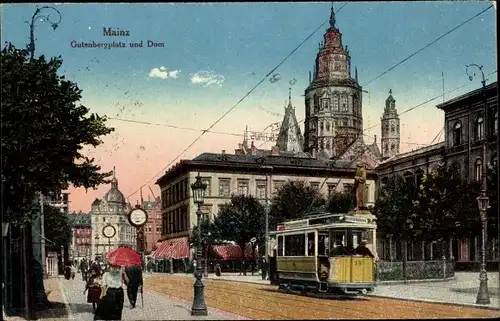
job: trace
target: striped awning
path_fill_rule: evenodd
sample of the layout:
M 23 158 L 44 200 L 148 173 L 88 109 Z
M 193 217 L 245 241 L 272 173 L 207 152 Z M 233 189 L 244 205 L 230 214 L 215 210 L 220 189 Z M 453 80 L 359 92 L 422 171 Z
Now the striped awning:
M 154 259 L 181 259 L 190 257 L 190 251 L 188 237 L 181 237 L 179 238 L 169 239 L 162 242 L 158 247 L 153 254 Z
M 223 244 L 221 245 L 212 245 L 211 250 L 212 248 L 212 254 L 220 259 L 225 260 L 239 260 L 243 259 L 243 254 L 241 249 L 239 245 L 233 244 Z M 245 244 L 245 256 L 248 260 L 248 258 L 253 258 L 252 251 L 252 247 L 250 243 Z

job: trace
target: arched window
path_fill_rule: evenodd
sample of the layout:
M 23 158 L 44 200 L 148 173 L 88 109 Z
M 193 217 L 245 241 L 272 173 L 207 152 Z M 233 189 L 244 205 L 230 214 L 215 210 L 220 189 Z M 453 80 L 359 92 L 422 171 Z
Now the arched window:
M 330 143 L 328 140 L 326 143 L 326 149 L 329 150 L 330 150 Z
M 482 160 L 480 158 L 476 160 L 475 165 L 475 178 L 477 181 L 481 181 L 482 178 L 483 166 Z
M 462 129 L 461 122 L 460 123 L 459 121 L 454 124 L 452 134 L 452 140 L 453 146 L 457 146 L 461 144 Z
M 330 131 L 330 122 L 326 122 L 326 131 Z
M 393 144 L 395 143 L 391 144 L 391 151 L 395 151 L 395 144 Z
M 482 140 L 484 137 L 484 120 L 482 116 L 481 116 L 477 118 L 475 124 L 475 139 L 478 140 Z
M 388 145 L 386 142 L 384 145 L 384 152 L 386 152 L 386 154 L 389 150 Z
M 415 173 L 416 177 L 416 186 L 419 187 L 422 183 L 423 178 L 424 174 L 424 171 L 422 169 L 418 169 Z
M 392 124 L 391 127 L 391 132 L 394 133 L 395 133 L 396 129 L 394 124 Z
M 321 120 L 320 125 L 320 130 L 323 131 L 324 129 L 324 124 Z
M 320 149 L 323 150 L 324 150 L 324 144 L 323 140 L 321 140 L 320 145 Z
M 343 120 L 343 124 L 341 124 L 345 127 L 349 126 L 348 125 L 348 121 L 347 118 L 344 118 Z

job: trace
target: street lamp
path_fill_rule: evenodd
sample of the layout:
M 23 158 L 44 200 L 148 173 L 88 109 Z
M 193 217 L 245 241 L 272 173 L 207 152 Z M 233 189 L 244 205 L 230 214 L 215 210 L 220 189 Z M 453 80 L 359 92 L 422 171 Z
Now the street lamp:
M 485 256 L 485 241 L 486 227 L 487 211 L 489 207 L 489 199 L 484 190 L 483 190 L 480 196 L 477 198 L 480 215 L 482 226 L 482 231 L 481 254 L 481 266 L 479 280 L 480 278 L 480 283 L 479 290 L 477 295 L 476 304 L 490 304 L 490 299 L 488 289 L 488 281 L 486 269 Z
M 208 278 L 208 266 L 209 252 L 209 248 L 210 244 L 209 240 L 211 236 L 211 232 L 209 231 L 208 231 L 205 238 L 205 252 L 204 273 L 204 277 Z M 208 218 L 207 219 L 208 221 Z
M 201 218 L 202 214 L 201 207 L 204 202 L 205 192 L 208 185 L 202 182 L 199 172 L 196 177 L 196 181 L 191 186 L 192 191 L 193 195 L 193 199 L 194 203 L 198 206 L 196 211 L 197 219 L 197 225 L 198 227 L 197 232 L 198 236 L 197 241 L 196 261 L 197 261 L 195 277 L 197 278 L 194 284 L 194 295 L 193 304 L 191 310 L 191 315 L 196 316 L 204 316 L 208 315 L 207 307 L 205 302 L 204 293 L 204 285 L 202 281 L 202 272 L 203 266 L 199 263 L 202 257 L 201 238 Z
M 37 8 L 35 12 L 32 17 L 31 22 L 25 21 L 25 22 L 29 24 L 30 28 L 30 43 L 28 46 L 28 51 L 30 52 L 31 56 L 31 60 L 35 59 L 34 58 L 35 46 L 34 32 L 35 24 L 36 19 L 40 18 L 45 19 L 41 21 L 45 21 L 49 22 L 54 30 L 57 28 L 60 23 L 62 19 L 62 16 L 60 12 L 55 8 L 51 6 L 42 6 L 44 7 Z M 57 22 L 52 21 L 50 18 L 50 14 L 44 15 L 43 16 L 42 11 L 47 9 L 51 9 L 57 13 L 59 18 Z

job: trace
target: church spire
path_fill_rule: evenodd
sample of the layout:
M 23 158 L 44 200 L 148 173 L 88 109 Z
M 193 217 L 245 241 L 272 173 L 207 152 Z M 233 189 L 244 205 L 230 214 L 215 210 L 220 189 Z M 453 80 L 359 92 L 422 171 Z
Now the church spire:
M 358 74 L 357 67 L 355 67 L 355 78 L 356 84 L 358 81 Z
M 333 2 L 331 8 L 331 13 L 329 21 L 330 24 L 330 28 L 335 28 L 335 15 L 333 6 Z
M 289 106 L 291 106 L 291 87 L 289 87 Z
M 113 177 L 111 181 L 111 184 L 112 188 L 116 188 L 117 190 L 118 186 L 118 180 L 116 178 L 116 169 L 114 165 L 113 167 Z

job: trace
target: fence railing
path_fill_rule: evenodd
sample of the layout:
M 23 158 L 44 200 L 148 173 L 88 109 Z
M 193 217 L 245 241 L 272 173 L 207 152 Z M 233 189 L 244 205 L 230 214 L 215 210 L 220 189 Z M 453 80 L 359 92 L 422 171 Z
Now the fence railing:
M 422 261 L 409 261 L 405 262 L 399 261 L 377 261 L 376 266 L 376 281 L 393 281 L 416 280 L 445 279 L 454 277 L 455 273 L 455 266 L 454 261 L 443 259 L 444 260 Z

